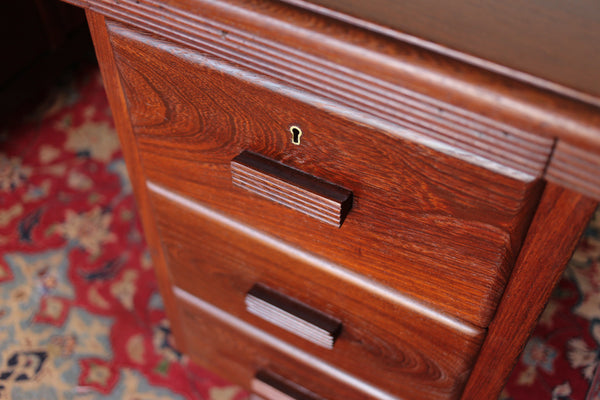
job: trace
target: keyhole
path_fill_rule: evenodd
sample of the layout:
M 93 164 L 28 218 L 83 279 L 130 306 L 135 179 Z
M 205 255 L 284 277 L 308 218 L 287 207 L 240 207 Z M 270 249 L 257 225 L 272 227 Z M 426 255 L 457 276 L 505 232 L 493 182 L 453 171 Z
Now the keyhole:
M 292 143 L 296 145 L 300 145 L 300 138 L 302 134 L 302 132 L 300 128 L 296 126 L 293 126 L 289 128 L 292 135 Z

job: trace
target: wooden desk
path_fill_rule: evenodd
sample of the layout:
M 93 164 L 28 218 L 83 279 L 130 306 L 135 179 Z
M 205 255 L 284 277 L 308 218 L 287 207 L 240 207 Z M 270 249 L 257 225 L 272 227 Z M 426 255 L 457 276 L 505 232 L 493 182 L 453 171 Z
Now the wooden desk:
M 88 19 L 173 330 L 179 347 L 200 362 L 266 398 L 489 399 L 496 398 L 600 198 L 600 118 L 597 88 L 577 60 L 546 68 L 537 58 L 481 51 L 501 51 L 503 45 L 494 38 L 462 42 L 461 33 L 479 30 L 465 25 L 445 42 L 435 43 L 409 35 L 430 32 L 434 41 L 444 29 L 411 19 L 411 9 L 383 8 L 385 1 L 376 1 L 373 8 L 354 8 L 352 1 L 303 3 L 260 0 L 120 0 L 71 1 L 88 9 Z M 580 32 L 574 21 L 564 16 L 565 32 Z M 535 47 L 535 34 L 522 44 Z M 425 16 L 423 9 L 414 9 L 413 15 Z

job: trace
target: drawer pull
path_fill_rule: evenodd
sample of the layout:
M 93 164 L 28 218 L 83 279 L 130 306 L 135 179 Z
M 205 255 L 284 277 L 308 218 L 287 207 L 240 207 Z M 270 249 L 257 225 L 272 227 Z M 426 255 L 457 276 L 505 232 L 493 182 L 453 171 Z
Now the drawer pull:
M 251 389 L 260 399 L 273 400 L 324 400 L 323 398 L 296 384 L 278 375 L 268 371 L 261 370 L 257 372 L 251 383 Z M 257 397 L 251 397 L 252 400 L 257 399 Z
M 304 213 L 312 217 L 332 225 L 339 227 L 350 210 L 352 205 L 352 192 L 346 189 L 275 161 L 252 152 L 244 151 L 231 161 L 232 180 L 233 184 L 280 204 Z
M 335 341 L 341 331 L 342 325 L 340 321 L 308 306 L 296 300 L 275 291 L 262 284 L 255 284 L 247 294 L 245 300 L 247 311 L 277 326 L 325 348 L 332 349 Z

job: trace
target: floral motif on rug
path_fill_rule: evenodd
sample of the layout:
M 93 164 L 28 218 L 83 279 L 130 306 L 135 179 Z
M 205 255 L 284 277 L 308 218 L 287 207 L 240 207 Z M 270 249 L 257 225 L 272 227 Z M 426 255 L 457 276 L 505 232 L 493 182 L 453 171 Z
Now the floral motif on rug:
M 561 400 L 585 400 L 587 391 L 594 381 L 594 386 L 590 391 L 589 400 L 600 399 L 599 378 L 593 379 L 600 360 L 600 211 L 597 211 L 569 264 L 563 278 L 555 290 L 520 358 L 501 397 L 502 400 L 538 399 Z
M 237 400 L 247 397 L 239 388 L 190 363 L 173 348 L 171 335 L 157 288 L 152 265 L 142 234 L 130 185 L 98 71 L 89 71 L 54 96 L 43 112 L 16 128 L 0 134 L 0 399 L 111 399 L 162 400 L 193 399 Z

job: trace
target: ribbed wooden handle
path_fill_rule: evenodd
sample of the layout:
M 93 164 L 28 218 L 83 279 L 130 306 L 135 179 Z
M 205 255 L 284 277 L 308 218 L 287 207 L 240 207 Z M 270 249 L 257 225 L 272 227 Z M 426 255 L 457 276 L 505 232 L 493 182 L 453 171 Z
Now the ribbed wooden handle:
M 295 383 L 288 380 L 278 375 L 268 371 L 260 370 L 255 376 L 251 384 L 251 390 L 262 399 L 269 400 L 324 400 L 323 398 L 311 392 Z M 257 397 L 251 397 L 251 399 L 255 399 Z
M 340 321 L 298 301 L 275 291 L 262 284 L 255 284 L 247 294 L 245 300 L 247 311 L 277 326 L 325 348 L 331 349 L 341 330 L 342 325 Z
M 322 221 L 339 227 L 352 207 L 352 192 L 346 189 L 252 152 L 244 151 L 231 161 L 232 180 L 235 185 L 266 198 L 306 214 Z

